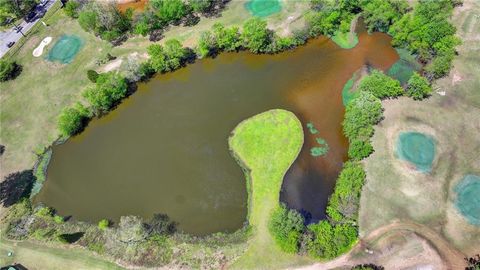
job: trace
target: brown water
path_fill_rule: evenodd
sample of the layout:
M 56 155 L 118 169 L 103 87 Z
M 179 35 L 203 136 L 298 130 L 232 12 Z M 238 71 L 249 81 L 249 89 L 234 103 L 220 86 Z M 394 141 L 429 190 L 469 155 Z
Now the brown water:
M 361 34 L 359 44 L 352 50 L 342 50 L 328 39 L 319 38 L 296 50 L 276 55 L 254 55 L 246 52 L 222 54 L 215 59 L 204 59 L 176 72 L 157 76 L 147 83 L 140 84 L 138 91 L 107 116 L 93 121 L 82 134 L 71 139 L 62 145 L 54 146 L 46 183 L 35 199 L 55 208 L 63 215 L 72 215 L 76 219 L 94 221 L 104 218 L 116 220 L 121 216 L 135 214 L 149 219 L 153 213 L 165 213 L 179 223 L 179 228 L 187 232 L 200 235 L 220 231 L 233 231 L 241 227 L 247 217 L 245 180 L 241 170 L 229 153 L 227 141 L 229 134 L 240 121 L 269 109 L 282 108 L 293 111 L 303 123 L 312 122 L 320 132 L 313 136 L 305 129 L 306 139 L 304 149 L 286 176 L 280 199 L 293 208 L 302 209 L 317 219 L 324 217 L 325 205 L 346 155 L 347 143 L 340 128 L 344 112 L 341 95 L 343 84 L 365 63 L 384 70 L 399 58 L 386 35 L 378 33 L 371 35 Z M 328 154 L 322 157 L 312 157 L 309 151 L 317 136 L 324 138 L 330 147 Z
M 140 12 L 144 10 L 148 2 L 148 0 L 128 0 L 117 4 L 118 9 L 122 12 L 124 12 L 129 8 L 133 9 L 136 12 Z

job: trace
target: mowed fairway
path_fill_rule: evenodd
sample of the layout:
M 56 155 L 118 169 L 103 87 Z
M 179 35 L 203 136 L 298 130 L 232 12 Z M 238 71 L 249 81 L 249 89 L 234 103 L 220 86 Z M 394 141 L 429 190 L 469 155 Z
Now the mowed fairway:
M 417 223 L 425 225 L 437 232 L 439 237 L 446 239 L 452 246 L 466 256 L 472 256 L 479 251 L 480 227 L 468 223 L 454 206 L 455 196 L 454 187 L 467 174 L 480 174 L 480 160 L 477 155 L 480 151 L 480 77 L 480 2 L 465 1 L 463 6 L 455 8 L 453 19 L 463 43 L 458 49 L 460 55 L 455 58 L 454 65 L 450 75 L 435 82 L 433 95 L 427 100 L 419 102 L 405 97 L 394 100 L 383 101 L 385 119 L 376 127 L 373 139 L 374 153 L 364 162 L 367 173 L 367 180 L 362 193 L 360 213 L 360 234 L 365 236 L 380 227 L 396 221 Z M 435 139 L 437 150 L 433 161 L 431 173 L 420 173 L 395 157 L 395 144 L 399 134 L 406 131 L 416 131 L 428 134 Z
M 249 212 L 248 217 L 249 223 L 252 227 L 252 236 L 249 242 L 249 246 L 245 254 L 231 267 L 239 269 L 278 269 L 308 263 L 310 259 L 292 254 L 287 254 L 281 251 L 274 241 L 268 229 L 268 222 L 273 209 L 279 205 L 279 195 L 284 175 L 299 153 L 303 144 L 303 131 L 300 121 L 290 112 L 283 110 L 271 110 L 248 119 L 240 123 L 234 130 L 229 140 L 230 147 L 238 162 L 244 168 L 249 195 Z

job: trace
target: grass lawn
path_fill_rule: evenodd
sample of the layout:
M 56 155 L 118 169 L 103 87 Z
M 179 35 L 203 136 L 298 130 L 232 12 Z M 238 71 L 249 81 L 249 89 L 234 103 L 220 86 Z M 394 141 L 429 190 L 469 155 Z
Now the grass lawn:
M 478 239 L 480 239 L 480 227 L 468 223 L 454 206 L 455 197 L 454 186 L 467 174 L 480 174 L 480 160 L 477 155 L 480 151 L 480 78 L 480 2 L 466 1 L 463 6 L 455 8 L 452 20 L 463 43 L 458 48 L 459 55 L 455 59 L 450 74 L 434 83 L 434 92 L 429 99 L 419 102 L 406 97 L 383 101 L 385 119 L 376 127 L 372 142 L 375 152 L 364 161 L 367 174 L 366 183 L 362 191 L 359 222 L 361 236 L 366 235 L 377 228 L 397 220 L 418 222 L 433 229 L 453 246 L 468 256 L 478 253 Z M 437 150 L 431 173 L 419 173 L 397 158 L 394 153 L 396 140 L 402 131 L 419 131 L 433 136 L 437 142 Z
M 249 242 L 249 246 L 245 254 L 236 261 L 232 267 L 239 269 L 278 269 L 303 264 L 310 262 L 308 258 L 282 252 L 274 242 L 268 229 L 268 222 L 272 211 L 279 203 L 279 195 L 284 175 L 296 158 L 303 144 L 303 131 L 300 121 L 290 112 L 283 110 L 272 110 L 260 114 L 241 122 L 234 130 L 229 140 L 230 148 L 239 163 L 245 171 L 249 195 L 249 223 L 253 229 L 253 235 Z
M 81 249 L 66 249 L 52 248 L 28 242 L 12 242 L 4 239 L 0 239 L 0 266 L 3 266 L 16 263 L 20 263 L 21 264 L 30 270 L 39 270 L 48 269 L 52 270 L 61 269 L 100 269 L 104 270 L 115 269 L 124 269 L 112 263 L 93 256 L 92 253 Z M 9 257 L 7 256 L 8 252 L 13 252 L 13 256 Z

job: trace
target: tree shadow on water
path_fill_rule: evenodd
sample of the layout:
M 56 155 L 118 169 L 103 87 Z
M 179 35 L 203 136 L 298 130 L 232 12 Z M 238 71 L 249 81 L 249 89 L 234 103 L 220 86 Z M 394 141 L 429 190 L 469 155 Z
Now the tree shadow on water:
M 29 197 L 34 183 L 36 179 L 34 175 L 32 170 L 25 170 L 25 171 L 13 173 L 5 177 L 4 181 L 0 183 L 0 203 L 2 203 L 4 207 L 9 207 L 16 203 L 20 200 L 25 197 Z

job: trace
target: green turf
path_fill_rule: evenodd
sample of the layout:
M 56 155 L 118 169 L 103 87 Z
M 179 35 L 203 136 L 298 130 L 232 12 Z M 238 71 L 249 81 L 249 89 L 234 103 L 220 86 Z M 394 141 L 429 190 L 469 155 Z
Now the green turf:
M 397 143 L 397 149 L 396 153 L 400 159 L 405 160 L 411 163 L 415 166 L 418 171 L 425 172 L 429 172 L 431 168 L 435 155 L 435 143 L 433 138 L 429 136 L 422 133 L 416 132 L 402 132 L 399 136 Z
M 335 42 L 338 46 L 344 49 L 350 49 L 355 47 L 358 43 L 359 42 L 357 34 L 353 32 L 344 32 L 336 31 L 334 35 L 330 39 Z
M 276 13 L 280 12 L 282 8 L 281 4 L 279 0 L 251 0 L 245 3 L 245 7 L 253 16 L 262 17 L 266 17 Z
M 466 175 L 457 185 L 455 188 L 456 196 L 455 205 L 461 214 L 466 218 L 468 222 L 474 225 L 480 226 L 480 176 L 474 175 Z
M 232 267 L 239 269 L 278 269 L 301 264 L 309 261 L 310 259 L 293 254 L 287 254 L 281 251 L 274 241 L 268 230 L 268 221 L 272 212 L 279 204 L 279 197 L 284 175 L 299 153 L 303 144 L 303 132 L 301 123 L 292 113 L 284 110 L 272 110 L 260 114 L 241 122 L 235 129 L 229 139 L 229 146 L 236 159 L 244 170 L 247 181 L 249 199 L 248 203 L 249 207 L 248 221 L 252 228 L 253 234 L 249 242 L 249 246 L 245 254 L 238 259 Z
M 54 45 L 47 55 L 46 59 L 53 62 L 57 61 L 63 64 L 71 63 L 83 45 L 83 41 L 78 36 L 72 35 L 63 35 Z

